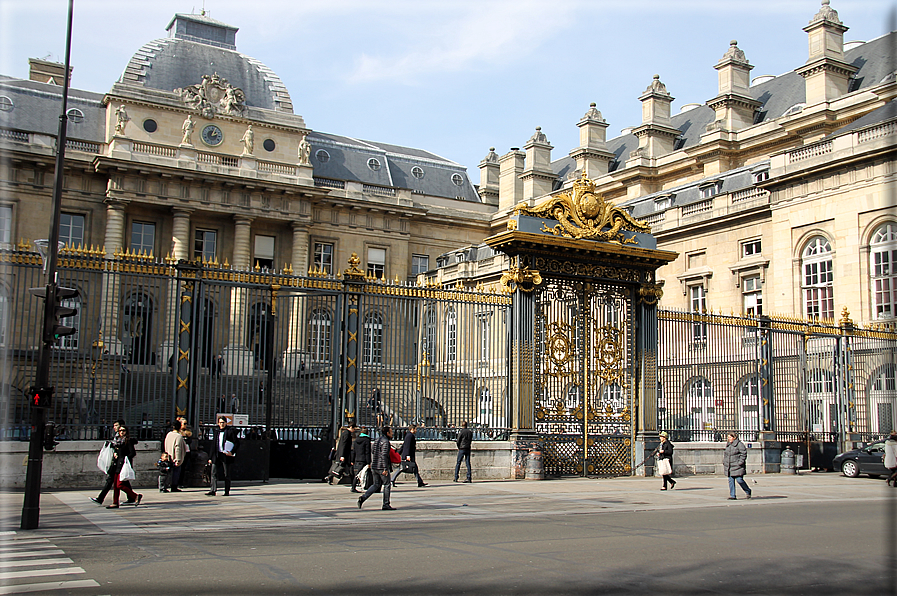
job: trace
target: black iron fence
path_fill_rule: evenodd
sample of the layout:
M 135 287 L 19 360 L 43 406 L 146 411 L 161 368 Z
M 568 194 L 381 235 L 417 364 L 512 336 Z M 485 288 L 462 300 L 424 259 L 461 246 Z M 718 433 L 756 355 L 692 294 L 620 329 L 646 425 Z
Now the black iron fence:
M 757 440 L 761 431 L 773 432 L 776 440 L 787 442 L 867 442 L 884 436 L 897 426 L 897 380 L 895 364 L 897 334 L 883 327 L 855 325 L 845 314 L 840 322 L 818 322 L 772 317 L 744 317 L 671 311 L 659 311 L 658 408 L 659 425 L 675 441 L 723 441 L 727 432 L 735 432 L 745 441 Z
M 60 254 L 58 284 L 79 289 L 78 314 L 69 321 L 79 332 L 61 339 L 52 352 L 51 381 L 57 392 L 47 420 L 56 425 L 61 439 L 93 439 L 107 437 L 112 423 L 121 417 L 144 438 L 159 438 L 172 417 L 184 414 L 196 429 L 210 426 L 218 413 L 230 413 L 246 435 L 272 431 L 280 439 L 296 441 L 326 439 L 351 416 L 369 426 L 390 423 L 398 428 L 421 424 L 420 438 L 449 438 L 464 419 L 470 422 L 480 440 L 505 438 L 508 433 L 508 295 L 459 288 L 424 287 L 357 277 L 350 283 L 333 276 L 299 276 L 290 271 L 237 271 L 217 263 L 159 260 L 145 255 L 117 254 L 111 260 L 99 249 L 66 249 Z M 33 382 L 39 346 L 42 305 L 27 289 L 46 285 L 40 256 L 26 245 L 0 252 L 0 352 L 3 363 L 0 414 L 3 439 L 28 439 L 30 414 L 27 390 Z

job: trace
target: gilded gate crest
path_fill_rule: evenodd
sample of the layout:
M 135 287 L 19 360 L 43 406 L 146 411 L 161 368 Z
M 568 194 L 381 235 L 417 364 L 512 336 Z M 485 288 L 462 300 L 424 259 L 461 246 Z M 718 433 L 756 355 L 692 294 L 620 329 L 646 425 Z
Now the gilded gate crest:
M 554 235 L 577 239 L 592 239 L 625 244 L 639 244 L 634 237 L 627 238 L 621 231 L 650 233 L 650 226 L 637 221 L 627 212 L 604 200 L 603 196 L 595 193 L 595 184 L 583 173 L 582 177 L 574 183 L 572 193 L 566 192 L 550 197 L 531 208 L 522 202 L 513 209 L 513 214 L 552 218 L 560 222 L 552 228 L 543 223 L 542 231 Z

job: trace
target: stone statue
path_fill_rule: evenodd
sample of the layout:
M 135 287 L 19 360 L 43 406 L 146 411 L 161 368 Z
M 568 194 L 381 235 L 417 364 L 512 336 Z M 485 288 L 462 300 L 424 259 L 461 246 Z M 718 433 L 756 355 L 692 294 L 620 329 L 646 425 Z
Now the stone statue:
M 241 144 L 242 142 L 244 146 L 243 155 L 252 155 L 254 147 L 254 134 L 251 123 L 250 124 L 241 139 Z
M 192 141 L 191 137 L 195 127 L 195 123 L 192 119 L 192 115 L 188 115 L 184 122 L 182 126 L 183 133 L 183 138 L 181 144 L 186 145 L 192 145 Z
M 129 119 L 129 117 L 126 110 L 126 106 L 123 104 L 115 110 L 116 118 L 115 135 L 119 135 L 124 136 L 125 128 Z
M 299 156 L 299 165 L 310 165 L 310 159 L 311 145 L 307 140 L 307 136 L 303 136 L 299 144 L 298 152 Z

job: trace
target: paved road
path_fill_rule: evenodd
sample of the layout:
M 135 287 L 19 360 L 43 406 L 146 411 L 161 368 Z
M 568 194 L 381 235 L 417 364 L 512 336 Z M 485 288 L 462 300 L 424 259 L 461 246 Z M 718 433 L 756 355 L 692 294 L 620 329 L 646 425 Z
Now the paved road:
M 108 511 L 87 500 L 95 491 L 61 491 L 42 495 L 41 528 L 30 532 L 17 531 L 22 493 L 0 493 L 0 529 L 5 530 L 1 574 L 29 571 L 26 575 L 0 575 L 0 594 L 18 592 L 23 585 L 46 584 L 38 593 L 67 594 L 414 594 L 813 594 L 890 594 L 895 566 L 893 539 L 897 492 L 878 480 L 824 475 L 758 476 L 753 500 L 728 501 L 725 478 L 704 476 L 681 479 L 675 491 L 660 492 L 657 479 L 569 479 L 538 482 L 433 483 L 422 489 L 407 481 L 392 492 L 395 511 L 381 511 L 377 495 L 360 512 L 348 487 L 290 481 L 237 485 L 231 497 L 206 498 L 200 488 L 173 495 L 144 490 L 144 505 Z M 43 566 L 11 567 L 10 563 L 33 555 L 10 556 L 39 547 L 55 551 L 59 572 Z M 49 585 L 95 581 L 92 585 Z M 60 574 L 41 577 L 42 568 Z

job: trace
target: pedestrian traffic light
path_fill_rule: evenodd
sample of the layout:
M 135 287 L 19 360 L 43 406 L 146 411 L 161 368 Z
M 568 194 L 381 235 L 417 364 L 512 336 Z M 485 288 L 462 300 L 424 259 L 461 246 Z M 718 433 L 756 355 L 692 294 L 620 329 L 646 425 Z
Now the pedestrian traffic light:
M 43 334 L 44 343 L 53 343 L 62 337 L 75 334 L 78 330 L 73 326 L 63 324 L 61 320 L 72 317 L 79 313 L 77 309 L 63 303 L 67 301 L 71 303 L 81 296 L 78 289 L 59 287 L 54 284 L 49 284 L 44 288 L 30 288 L 29 292 L 45 300 L 45 316 Z
M 29 394 L 32 406 L 38 408 L 50 408 L 52 403 L 52 398 L 54 391 L 54 387 L 32 387 Z
M 43 448 L 48 451 L 54 450 L 59 441 L 56 440 L 56 428 L 55 424 L 50 423 L 45 426 L 43 441 Z

